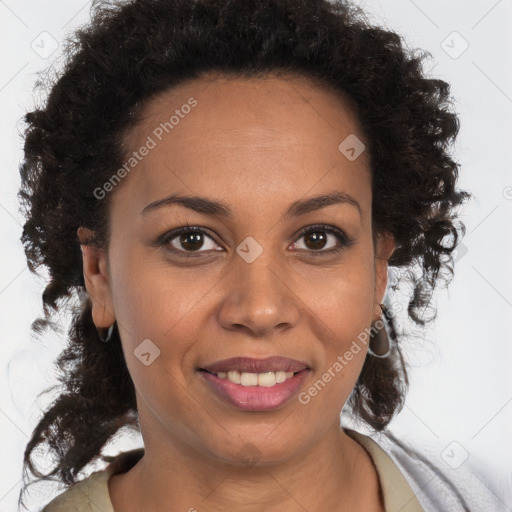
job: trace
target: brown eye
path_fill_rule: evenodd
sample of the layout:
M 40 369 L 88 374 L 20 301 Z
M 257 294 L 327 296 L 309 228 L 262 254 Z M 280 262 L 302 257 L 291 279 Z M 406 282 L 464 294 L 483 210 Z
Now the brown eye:
M 160 244 L 167 247 L 170 252 L 181 256 L 200 255 L 207 252 L 222 250 L 208 234 L 203 230 L 197 227 L 193 227 L 185 226 L 167 233 L 160 238 Z
M 327 237 L 325 232 L 320 231 L 308 232 L 304 237 L 305 241 L 305 245 L 310 249 L 316 250 L 324 248 L 327 242 Z
M 203 234 L 195 232 L 190 232 L 179 235 L 179 240 L 178 244 L 183 248 L 187 250 L 196 251 L 202 247 L 204 243 Z
M 354 243 L 354 239 L 350 239 L 344 232 L 335 227 L 321 226 L 311 226 L 303 230 L 298 237 L 298 241 L 293 244 L 295 249 L 304 250 L 311 253 L 321 255 L 335 253 L 339 252 L 342 248 L 346 248 L 350 246 Z M 303 245 L 298 242 L 302 239 L 304 240 Z

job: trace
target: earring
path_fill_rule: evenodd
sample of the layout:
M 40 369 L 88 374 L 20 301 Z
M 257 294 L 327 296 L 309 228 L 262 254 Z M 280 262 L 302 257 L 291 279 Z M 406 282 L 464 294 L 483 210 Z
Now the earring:
M 110 342 L 114 328 L 115 322 L 108 329 L 107 334 L 104 333 L 105 328 L 96 328 L 98 335 L 99 339 L 104 343 Z
M 391 345 L 390 341 L 396 341 L 396 333 L 391 318 L 388 317 L 388 310 L 382 303 L 380 306 L 385 320 L 379 320 L 372 325 L 368 349 L 368 353 L 372 356 L 379 358 L 386 358 L 390 356 L 391 352 Z M 378 327 L 379 321 L 382 325 L 382 327 Z M 375 329 L 377 332 L 373 333 Z

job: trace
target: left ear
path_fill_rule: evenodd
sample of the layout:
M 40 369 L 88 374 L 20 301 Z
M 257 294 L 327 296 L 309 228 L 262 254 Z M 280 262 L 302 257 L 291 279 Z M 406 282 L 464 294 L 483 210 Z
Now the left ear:
M 374 302 L 373 320 L 376 321 L 381 317 L 382 313 L 380 306 L 384 297 L 386 290 L 388 278 L 388 261 L 395 249 L 396 245 L 395 240 L 392 234 L 388 232 L 385 232 L 377 237 L 377 242 L 375 262 L 375 279 Z

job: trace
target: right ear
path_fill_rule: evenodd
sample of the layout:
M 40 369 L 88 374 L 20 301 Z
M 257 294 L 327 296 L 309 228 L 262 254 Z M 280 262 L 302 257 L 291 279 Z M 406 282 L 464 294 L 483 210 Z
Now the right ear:
M 84 279 L 86 288 L 91 298 L 92 304 L 92 315 L 94 324 L 99 328 L 110 327 L 115 321 L 115 317 L 109 280 L 106 257 L 103 250 L 87 244 L 90 239 L 93 232 L 87 228 L 79 227 L 77 233 L 82 251 L 83 271 Z

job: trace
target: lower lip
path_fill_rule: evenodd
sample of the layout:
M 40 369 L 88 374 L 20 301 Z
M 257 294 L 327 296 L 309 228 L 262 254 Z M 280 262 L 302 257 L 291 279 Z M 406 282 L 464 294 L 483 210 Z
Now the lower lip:
M 244 386 L 232 382 L 225 378 L 220 378 L 213 374 L 205 371 L 200 371 L 200 373 L 212 389 L 231 404 L 242 410 L 249 411 L 266 411 L 276 409 L 292 399 L 295 394 L 304 382 L 310 370 L 306 369 L 297 373 L 291 378 L 286 380 L 271 387 L 255 386 Z

